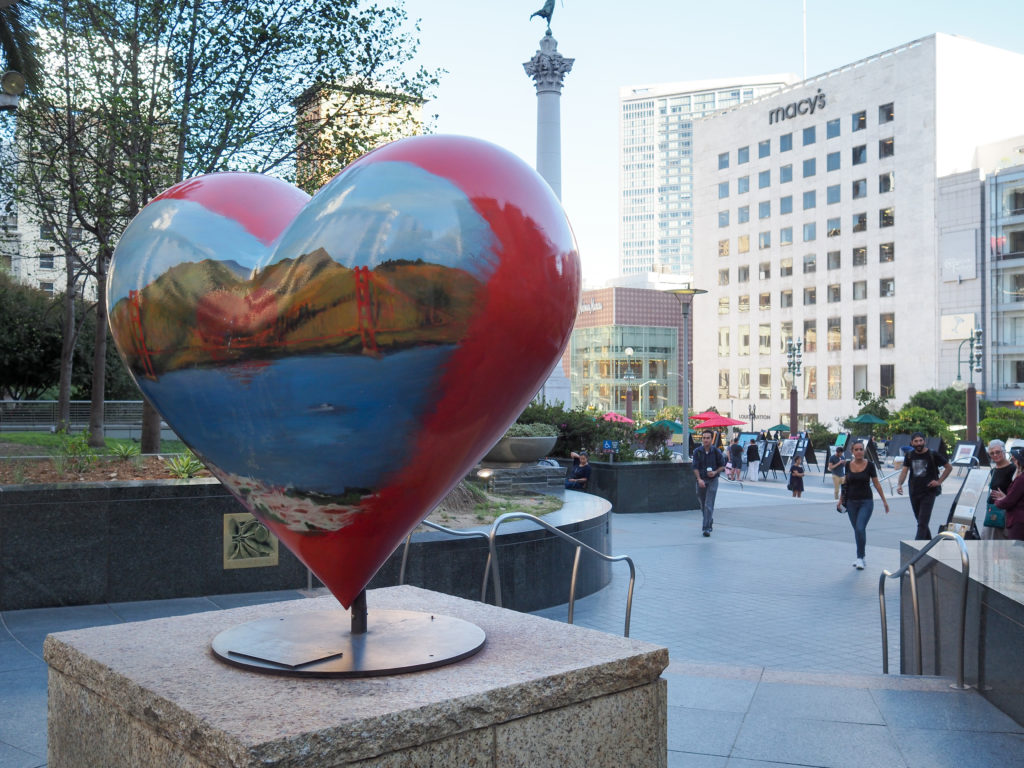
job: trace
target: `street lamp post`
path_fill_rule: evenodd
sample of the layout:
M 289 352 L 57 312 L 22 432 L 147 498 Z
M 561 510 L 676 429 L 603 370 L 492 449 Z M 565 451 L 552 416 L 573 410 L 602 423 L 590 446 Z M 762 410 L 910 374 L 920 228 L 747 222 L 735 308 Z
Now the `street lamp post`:
M 958 360 L 957 377 L 953 385 L 957 389 L 962 388 L 961 367 L 966 361 L 970 375 L 966 391 L 966 439 L 970 442 L 976 442 L 978 438 L 977 428 L 978 424 L 977 395 L 973 374 L 982 372 L 983 348 L 983 329 L 975 328 L 969 337 L 961 342 L 958 348 Z M 964 344 L 969 344 L 969 352 L 967 360 L 962 360 L 962 352 Z
M 797 378 L 801 376 L 802 356 L 802 339 L 793 340 L 792 338 L 787 341 L 787 369 L 791 378 L 790 401 L 790 437 L 798 432 L 798 403 Z
M 656 380 L 648 380 L 638 386 L 638 401 L 639 413 L 638 418 L 642 420 L 643 416 L 643 407 L 642 388 L 649 385 L 658 383 Z
M 631 383 L 635 376 L 633 373 L 631 362 L 634 351 L 633 347 L 627 347 L 623 350 L 627 360 L 627 370 L 623 377 L 626 381 L 626 401 L 625 414 L 627 418 L 632 419 L 632 388 Z
M 683 368 L 681 379 L 682 383 L 682 402 L 684 429 L 683 449 L 681 453 L 683 461 L 689 461 L 689 412 L 690 408 L 689 401 L 689 347 L 688 343 L 690 304 L 693 296 L 708 293 L 705 289 L 688 287 L 673 289 L 668 292 L 675 294 L 680 302 L 682 315 L 682 336 L 681 345 Z M 689 302 L 685 297 L 691 297 Z

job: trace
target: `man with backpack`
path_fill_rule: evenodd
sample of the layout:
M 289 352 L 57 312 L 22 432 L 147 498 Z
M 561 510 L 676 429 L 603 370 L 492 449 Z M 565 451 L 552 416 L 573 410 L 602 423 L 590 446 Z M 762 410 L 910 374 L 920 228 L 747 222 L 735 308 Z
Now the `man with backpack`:
M 704 537 L 710 537 L 713 526 L 713 513 L 719 475 L 725 468 L 726 460 L 720 449 L 713 444 L 714 433 L 709 429 L 705 429 L 702 434 L 702 445 L 693 452 L 692 465 L 697 482 L 697 495 L 700 502 L 703 517 L 702 524 L 702 533 Z
M 936 497 L 941 493 L 942 482 L 948 477 L 952 470 L 952 466 L 945 456 L 927 448 L 924 434 L 916 431 L 911 437 L 911 449 L 906 455 L 897 483 L 897 493 L 903 495 L 903 482 L 909 474 L 909 493 L 911 506 L 917 521 L 916 540 L 930 540 L 929 522 Z M 941 465 L 944 469 L 940 476 L 939 469 Z

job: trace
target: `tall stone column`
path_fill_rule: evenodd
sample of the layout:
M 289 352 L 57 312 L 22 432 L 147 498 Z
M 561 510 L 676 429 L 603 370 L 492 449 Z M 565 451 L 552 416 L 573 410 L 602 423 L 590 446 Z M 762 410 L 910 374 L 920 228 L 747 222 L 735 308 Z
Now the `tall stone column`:
M 563 57 L 557 50 L 557 43 L 549 28 L 540 42 L 540 47 L 531 60 L 523 64 L 525 71 L 534 81 L 537 93 L 537 151 L 536 169 L 552 188 L 557 197 L 561 199 L 560 97 L 564 78 L 572 69 L 575 60 Z
M 549 27 L 540 42 L 540 47 L 531 60 L 523 64 L 526 74 L 534 80 L 537 94 L 537 125 L 536 170 L 547 182 L 559 200 L 561 200 L 561 146 L 560 101 L 563 79 L 572 68 L 575 59 L 564 58 L 557 50 L 557 42 L 553 37 Z M 569 380 L 564 374 L 560 359 L 537 395 L 542 401 L 551 403 L 562 402 L 567 409 L 572 406 Z

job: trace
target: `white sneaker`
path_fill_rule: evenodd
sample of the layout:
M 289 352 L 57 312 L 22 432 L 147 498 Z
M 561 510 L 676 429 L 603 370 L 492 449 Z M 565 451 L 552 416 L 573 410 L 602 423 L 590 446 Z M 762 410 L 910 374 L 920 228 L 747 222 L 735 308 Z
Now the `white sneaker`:
M 863 570 L 865 567 L 865 562 L 863 558 L 859 558 L 855 561 L 854 566 L 859 570 Z

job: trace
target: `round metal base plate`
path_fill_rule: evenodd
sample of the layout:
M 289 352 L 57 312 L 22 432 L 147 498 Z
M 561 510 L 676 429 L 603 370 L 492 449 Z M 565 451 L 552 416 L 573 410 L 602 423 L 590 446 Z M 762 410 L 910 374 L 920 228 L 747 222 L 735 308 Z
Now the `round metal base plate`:
M 446 665 L 466 658 L 478 652 L 485 643 L 485 632 L 475 625 L 457 618 L 403 610 L 370 610 L 368 618 L 368 631 L 364 634 L 350 634 L 350 614 L 339 609 L 251 621 L 221 632 L 212 640 L 212 651 L 224 662 L 251 670 L 274 674 L 305 677 L 366 677 L 405 673 Z

